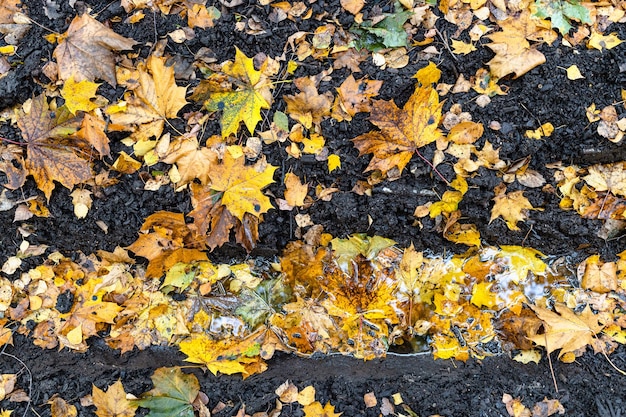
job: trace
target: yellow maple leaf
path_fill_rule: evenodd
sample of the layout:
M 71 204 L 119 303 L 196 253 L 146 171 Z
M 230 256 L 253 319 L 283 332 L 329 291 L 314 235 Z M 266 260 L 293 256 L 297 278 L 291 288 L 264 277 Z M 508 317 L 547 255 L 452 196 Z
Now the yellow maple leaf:
M 439 101 L 439 94 L 430 86 L 416 87 L 413 94 L 402 109 L 398 108 L 393 101 L 375 100 L 373 104 L 370 119 L 372 123 L 379 127 L 380 131 L 369 132 L 352 139 L 354 144 L 362 155 L 372 153 L 373 157 L 365 171 L 379 170 L 384 174 L 395 168 L 401 173 L 415 152 L 420 148 L 438 139 L 442 134 L 438 127 L 441 117 L 442 105 Z
M 532 47 L 527 39 L 537 24 L 529 17 L 530 13 L 526 11 L 519 16 L 514 17 L 510 17 L 498 23 L 502 31 L 486 35 L 492 42 L 486 45 L 496 54 L 488 63 L 492 74 L 497 78 L 501 78 L 509 74 L 513 73 L 515 78 L 519 77 L 537 66 L 545 63 L 546 59 L 544 55 L 534 47 Z
M 273 207 L 268 197 L 262 193 L 263 188 L 274 182 L 273 175 L 277 167 L 268 164 L 262 159 L 254 165 L 245 165 L 245 157 L 235 158 L 226 151 L 221 164 L 216 164 L 210 172 L 210 188 L 218 192 L 221 203 L 237 218 L 242 221 L 246 213 L 258 217 Z
M 186 87 L 180 87 L 176 85 L 173 66 L 166 66 L 166 58 L 151 55 L 148 59 L 146 64 L 138 66 L 138 78 L 139 86 L 125 95 L 126 105 L 121 112 L 114 105 L 109 111 L 112 123 L 122 125 L 128 130 L 134 131 L 132 137 L 136 140 L 147 140 L 153 136 L 160 137 L 164 127 L 166 119 L 176 117 L 180 109 L 188 103 L 185 99 Z
M 242 340 L 213 340 L 207 335 L 203 333 L 201 334 L 194 334 L 192 337 L 182 341 L 179 345 L 181 352 L 187 355 L 186 361 L 194 363 L 204 364 L 212 373 L 216 375 L 220 373 L 229 375 L 238 373 L 249 374 L 251 370 L 255 370 L 254 363 L 263 363 L 262 359 L 259 355 L 261 346 L 252 336 Z
M 210 111 L 222 111 L 221 126 L 222 136 L 227 137 L 238 132 L 239 124 L 243 121 L 251 135 L 261 119 L 261 110 L 270 108 L 271 98 L 270 83 L 262 70 L 255 70 L 252 58 L 249 58 L 235 46 L 236 52 L 234 62 L 225 62 L 222 67 L 222 74 L 216 74 L 201 83 L 194 92 L 191 99 L 204 102 L 204 106 Z
M 516 223 L 526 220 L 528 210 L 541 210 L 543 209 L 534 208 L 525 196 L 523 196 L 523 191 L 517 191 L 506 194 L 506 185 L 502 183 L 494 188 L 496 196 L 493 199 L 495 203 L 491 213 L 490 223 L 498 217 L 502 217 L 510 230 L 520 230 Z
M 597 191 L 607 191 L 613 194 L 626 197 L 626 162 L 618 162 L 618 163 L 602 165 L 593 165 L 588 168 L 588 175 L 582 178 L 587 184 Z
M 451 40 L 452 44 L 453 53 L 456 54 L 461 54 L 466 55 L 472 52 L 477 50 L 477 48 L 471 43 L 466 43 L 462 41 L 455 40 Z
M 316 401 L 302 408 L 305 414 L 305 417 L 338 417 L 343 413 L 335 413 L 335 409 L 334 406 L 327 402 L 325 406 L 322 406 L 320 402 Z
M 79 82 L 75 81 L 74 76 L 72 76 L 64 83 L 61 94 L 65 100 L 65 104 L 70 112 L 74 114 L 79 111 L 83 111 L 88 112 L 98 107 L 98 104 L 90 100 L 96 97 L 96 91 L 101 84 L 95 83 L 87 80 L 83 80 Z
M 118 379 L 115 383 L 108 387 L 106 392 L 93 385 L 92 386 L 92 396 L 94 405 L 96 408 L 95 414 L 99 417 L 134 417 L 137 405 L 132 403 L 127 399 L 122 382 Z
M 474 285 L 472 291 L 472 296 L 470 302 L 478 307 L 482 307 L 484 306 L 491 309 L 496 306 L 503 301 L 499 298 L 497 293 L 490 291 L 494 283 L 492 282 L 482 282 Z
M 533 305 L 530 306 L 544 323 L 545 332 L 541 334 L 531 334 L 527 337 L 540 346 L 544 346 L 548 354 L 560 349 L 559 358 L 568 353 L 577 351 L 584 348 L 588 345 L 593 345 L 595 336 L 604 328 L 604 324 L 599 323 L 599 317 L 593 313 L 588 304 L 580 314 L 577 314 L 564 304 L 556 303 L 555 306 L 556 313 L 545 308 Z
M 67 80 L 72 76 L 78 82 L 84 80 L 93 81 L 97 79 L 101 79 L 116 87 L 115 66 L 115 59 L 113 51 L 130 50 L 137 42 L 119 35 L 92 17 L 87 12 L 73 19 L 66 33 L 61 36 L 61 40 L 53 53 L 53 57 L 57 60 L 59 76 L 62 80 Z

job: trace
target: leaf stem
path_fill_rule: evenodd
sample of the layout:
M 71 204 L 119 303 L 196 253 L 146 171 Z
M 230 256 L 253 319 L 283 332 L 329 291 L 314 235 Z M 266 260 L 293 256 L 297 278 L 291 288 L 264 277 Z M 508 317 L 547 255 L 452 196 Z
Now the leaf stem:
M 0 137 L 0 141 L 4 142 L 21 146 L 25 147 L 27 144 L 23 142 L 19 142 L 15 141 L 2 137 Z

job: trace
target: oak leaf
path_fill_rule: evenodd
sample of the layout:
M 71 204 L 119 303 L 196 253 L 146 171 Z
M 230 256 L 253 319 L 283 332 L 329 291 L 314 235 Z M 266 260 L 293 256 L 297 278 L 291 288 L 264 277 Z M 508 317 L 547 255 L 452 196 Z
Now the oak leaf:
M 579 315 L 563 304 L 555 303 L 555 312 L 545 308 L 533 305 L 530 306 L 537 315 L 544 322 L 544 333 L 539 334 L 535 333 L 528 335 L 528 338 L 539 346 L 544 346 L 548 354 L 560 349 L 559 358 L 568 353 L 574 353 L 580 349 L 584 348 L 588 345 L 594 345 L 596 335 L 603 329 L 605 325 L 599 322 L 599 317 L 593 313 L 588 305 L 585 308 Z
M 264 72 L 267 63 L 263 64 L 261 70 L 255 70 L 253 58 L 249 58 L 235 46 L 236 53 L 234 62 L 225 62 L 222 67 L 222 74 L 216 73 L 208 79 L 202 81 L 191 96 L 192 100 L 204 102 L 204 106 L 210 111 L 223 111 L 221 121 L 223 138 L 237 133 L 240 123 L 243 121 L 251 135 L 261 119 L 261 109 L 269 109 L 272 100 L 271 96 L 270 83 Z
M 185 99 L 186 87 L 180 87 L 176 85 L 173 66 L 166 66 L 166 59 L 162 57 L 156 57 L 151 55 L 145 65 L 139 65 L 139 86 L 126 94 L 125 99 L 127 106 L 121 111 L 109 111 L 112 123 L 125 126 L 129 130 L 134 130 L 132 137 L 137 140 L 146 140 L 153 136 L 160 137 L 167 119 L 176 117 L 181 108 L 188 104 Z
M 284 180 L 285 186 L 284 199 L 277 199 L 280 210 L 291 210 L 295 207 L 301 207 L 305 205 L 305 199 L 307 196 L 309 186 L 306 183 L 302 184 L 299 177 L 292 173 L 286 173 Z
M 66 80 L 73 76 L 76 82 L 84 80 L 93 81 L 97 79 L 101 79 L 116 87 L 114 51 L 130 50 L 137 42 L 117 34 L 86 13 L 73 19 L 66 33 L 61 35 L 61 39 L 52 56 L 57 60 L 59 76 L 62 80 Z
M 403 109 L 398 108 L 394 102 L 390 101 L 377 100 L 373 102 L 370 120 L 381 130 L 366 133 L 353 139 L 354 144 L 362 155 L 369 153 L 374 155 L 365 171 L 379 170 L 384 174 L 395 168 L 401 172 L 419 148 L 437 140 L 442 134 L 438 127 L 441 117 L 442 107 L 437 92 L 430 86 L 417 87 Z
M 134 417 L 137 405 L 133 404 L 126 398 L 126 394 L 123 386 L 119 378 L 115 383 L 109 386 L 106 392 L 93 385 L 92 386 L 92 396 L 94 405 L 96 408 L 95 414 L 99 417 Z
M 498 217 L 502 217 L 505 221 L 509 229 L 516 231 L 520 229 L 516 224 L 520 221 L 524 221 L 527 217 L 528 210 L 543 210 L 538 208 L 534 208 L 527 198 L 523 196 L 523 191 L 517 191 L 506 194 L 506 185 L 502 183 L 495 187 L 495 196 L 493 199 L 495 203 L 491 213 L 490 223 Z
M 27 157 L 25 161 L 25 167 L 34 178 L 38 188 L 43 191 L 48 201 L 55 186 L 54 181 L 57 181 L 70 190 L 77 184 L 87 181 L 92 177 L 90 161 L 91 154 L 88 149 L 81 148 L 80 142 L 72 139 L 71 135 L 75 134 L 81 120 L 74 118 L 64 106 L 55 111 L 51 112 L 46 96 L 42 94 L 32 99 L 29 111 L 23 108 L 19 111 L 17 124 L 27 145 Z

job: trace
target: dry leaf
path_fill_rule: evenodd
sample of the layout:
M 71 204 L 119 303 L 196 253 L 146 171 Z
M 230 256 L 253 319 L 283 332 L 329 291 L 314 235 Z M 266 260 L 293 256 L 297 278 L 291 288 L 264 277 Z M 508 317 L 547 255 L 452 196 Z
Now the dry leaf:
M 437 92 L 430 86 L 417 87 L 403 109 L 398 108 L 394 102 L 390 101 L 376 100 L 373 104 L 370 119 L 380 130 L 367 133 L 354 138 L 353 142 L 362 155 L 369 153 L 375 154 L 365 171 L 379 170 L 384 174 L 395 168 L 401 173 L 413 155 L 419 148 L 437 140 L 442 134 L 438 127 L 441 118 L 442 104 L 440 104 Z
M 66 33 L 62 35 L 59 44 L 54 50 L 53 57 L 57 60 L 59 76 L 61 80 L 68 80 L 72 75 L 77 83 L 83 80 L 94 81 L 101 78 L 113 86 L 117 86 L 115 74 L 115 59 L 113 51 L 131 50 L 136 43 L 134 40 L 122 37 L 86 13 L 73 19 Z
M 541 210 L 543 209 L 534 208 L 525 196 L 523 196 L 523 191 L 517 191 L 506 194 L 506 186 L 503 182 L 494 188 L 495 196 L 493 199 L 495 203 L 491 213 L 490 223 L 498 217 L 502 217 L 505 221 L 509 229 L 515 231 L 520 230 L 517 224 L 520 221 L 526 221 L 528 210 Z

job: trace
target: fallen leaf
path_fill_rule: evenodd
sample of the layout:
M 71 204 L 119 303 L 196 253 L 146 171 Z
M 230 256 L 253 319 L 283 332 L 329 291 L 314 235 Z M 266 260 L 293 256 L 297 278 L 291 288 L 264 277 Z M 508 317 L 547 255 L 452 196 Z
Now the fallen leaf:
M 316 401 L 304 407 L 303 406 L 304 417 L 338 417 L 343 413 L 335 413 L 335 407 L 328 402 L 324 407 L 317 401 Z
M 51 405 L 51 417 L 77 417 L 78 413 L 75 406 L 68 403 L 60 397 L 56 396 L 47 403 Z
M 181 108 L 188 104 L 185 98 L 186 92 L 186 87 L 180 87 L 176 85 L 173 66 L 166 66 L 166 58 L 151 55 L 148 59 L 146 64 L 139 66 L 138 75 L 139 87 L 125 94 L 127 105 L 122 111 L 109 112 L 112 123 L 122 125 L 128 130 L 132 130 L 134 139 L 138 141 L 148 140 L 153 136 L 160 137 L 167 119 L 176 117 Z
M 314 125 L 318 126 L 325 117 L 329 116 L 333 101 L 332 93 L 328 92 L 321 94 L 318 93 L 316 82 L 314 77 L 302 77 L 294 80 L 294 84 L 300 91 L 297 95 L 284 95 L 284 100 L 287 106 L 286 111 L 290 117 L 302 124 L 305 128 L 309 129 Z
M 96 91 L 101 84 L 94 83 L 85 79 L 77 83 L 72 75 L 65 82 L 61 90 L 61 94 L 65 100 L 65 104 L 69 111 L 74 115 L 79 111 L 89 112 L 98 107 L 98 104 L 90 100 L 96 97 Z
M 371 98 L 377 95 L 383 81 L 362 79 L 358 81 L 355 80 L 352 73 L 341 85 L 337 90 L 338 94 L 333 105 L 332 117 L 338 121 L 349 120 L 359 112 L 369 112 L 371 108 Z
M 54 181 L 57 181 L 70 190 L 76 185 L 89 180 L 92 176 L 90 160 L 91 154 L 88 149 L 81 147 L 79 142 L 72 140 L 71 135 L 76 133 L 80 121 L 72 116 L 64 107 L 54 111 L 50 110 L 46 96 L 42 94 L 32 99 L 30 108 L 28 112 L 23 109 L 19 111 L 17 124 L 27 145 L 27 157 L 25 161 L 25 167 L 34 178 L 38 188 L 43 191 L 48 201 L 55 186 Z
M 53 52 L 53 56 L 57 61 L 59 76 L 63 81 L 73 77 L 77 83 L 84 80 L 91 81 L 101 79 L 106 81 L 113 86 L 116 86 L 114 51 L 131 50 L 136 43 L 134 40 L 120 36 L 86 13 L 76 17 L 72 21 L 66 33 L 61 36 L 59 44 Z
M 106 392 L 93 385 L 92 386 L 92 392 L 93 404 L 96 408 L 95 414 L 99 417 L 134 417 L 137 405 L 130 402 L 127 398 L 121 381 L 118 379 L 115 383 L 109 386 Z
M 477 50 L 477 48 L 471 43 L 467 43 L 460 41 L 456 40 L 452 40 L 452 45 L 453 53 L 455 54 L 459 54 L 466 55 L 472 52 Z
M 402 110 L 392 101 L 375 100 L 373 104 L 370 119 L 380 130 L 366 133 L 357 137 L 352 140 L 361 155 L 370 153 L 374 155 L 365 171 L 379 170 L 384 174 L 395 168 L 401 173 L 413 155 L 419 148 L 437 140 L 442 134 L 438 127 L 441 117 L 442 105 L 439 101 L 439 97 L 436 91 L 430 86 L 417 87 Z
M 594 30 L 589 38 L 587 44 L 588 48 L 594 48 L 598 50 L 611 49 L 621 44 L 623 41 L 619 39 L 615 33 L 612 33 L 608 35 L 604 35 Z
M 169 416 L 190 417 L 194 416 L 193 403 L 199 392 L 200 386 L 196 377 L 192 374 L 183 373 L 179 367 L 173 368 L 158 368 L 151 377 L 154 387 L 153 389 L 143 394 L 140 399 L 130 401 L 131 405 L 144 407 L 150 409 L 150 415 L 157 416 Z
M 495 203 L 491 213 L 490 223 L 498 217 L 502 217 L 505 221 L 509 229 L 515 231 L 520 230 L 517 224 L 520 221 L 526 221 L 528 210 L 541 210 L 543 209 L 534 208 L 527 198 L 523 196 L 523 191 L 517 191 L 506 194 L 506 186 L 503 182 L 494 188 L 495 196 L 493 200 Z
M 486 44 L 496 55 L 488 63 L 492 74 L 497 78 L 501 78 L 512 73 L 517 78 L 539 65 L 545 63 L 546 59 L 544 55 L 530 44 L 526 38 L 527 34 L 536 25 L 531 20 L 528 12 L 524 12 L 520 17 L 510 17 L 498 23 L 502 31 L 484 35 L 493 42 Z
M 555 306 L 556 313 L 545 308 L 534 305 L 529 305 L 537 315 L 544 323 L 544 333 L 538 334 L 531 334 L 527 337 L 538 345 L 545 347 L 548 354 L 560 349 L 559 358 L 568 353 L 572 353 L 584 348 L 588 345 L 594 345 L 594 339 L 599 332 L 604 328 L 604 324 L 599 323 L 598 316 L 593 313 L 588 305 L 585 308 L 579 315 L 563 304 L 556 303 Z
M 248 57 L 236 47 L 235 62 L 225 62 L 222 66 L 222 74 L 217 73 L 208 79 L 202 81 L 191 96 L 192 100 L 204 102 L 204 106 L 210 111 L 222 111 L 221 124 L 222 137 L 227 137 L 238 132 L 242 120 L 251 134 L 252 134 L 261 118 L 261 109 L 269 109 L 272 98 L 270 89 L 271 84 L 263 72 L 268 62 L 264 62 L 262 70 L 255 70 L 253 59 Z
M 579 69 L 576 65 L 572 65 L 566 69 L 567 77 L 568 79 L 573 80 L 581 79 L 585 78 L 581 73 Z

